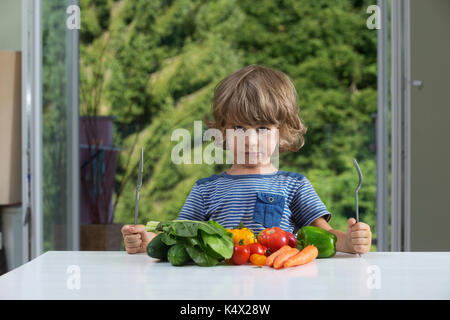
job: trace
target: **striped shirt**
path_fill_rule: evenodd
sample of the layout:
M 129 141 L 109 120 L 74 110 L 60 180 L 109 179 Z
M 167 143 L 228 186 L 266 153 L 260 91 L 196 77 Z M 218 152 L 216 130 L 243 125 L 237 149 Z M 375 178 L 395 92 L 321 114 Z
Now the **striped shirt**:
M 331 214 L 319 197 L 308 179 L 303 174 L 280 170 L 275 173 L 265 174 L 251 174 L 231 175 L 225 172 L 197 180 L 186 200 L 177 220 L 198 220 L 203 221 L 214 220 L 226 228 L 236 228 L 242 220 L 244 226 L 257 233 L 268 227 L 277 226 L 294 234 L 303 226 L 307 225 L 322 216 L 329 222 Z

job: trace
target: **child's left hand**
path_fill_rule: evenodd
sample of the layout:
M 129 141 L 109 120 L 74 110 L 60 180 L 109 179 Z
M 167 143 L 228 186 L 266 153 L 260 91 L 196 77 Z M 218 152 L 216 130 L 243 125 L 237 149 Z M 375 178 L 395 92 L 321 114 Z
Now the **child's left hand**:
M 369 252 L 370 250 L 372 239 L 372 235 L 370 230 L 370 226 L 365 223 L 361 222 L 356 223 L 356 219 L 350 218 L 348 221 L 348 227 L 346 235 L 345 242 L 348 252 L 357 253 L 361 253 L 361 254 Z

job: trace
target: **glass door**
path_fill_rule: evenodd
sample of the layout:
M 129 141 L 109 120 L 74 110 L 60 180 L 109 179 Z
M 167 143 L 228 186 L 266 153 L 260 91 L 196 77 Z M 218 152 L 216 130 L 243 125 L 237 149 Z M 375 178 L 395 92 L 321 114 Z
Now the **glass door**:
M 78 250 L 79 218 L 79 187 L 78 133 L 79 129 L 78 120 L 78 29 L 69 27 L 67 20 L 72 19 L 70 5 L 78 5 L 77 1 L 41 0 L 42 16 L 42 120 L 43 192 L 43 250 Z
M 78 28 L 71 28 L 67 21 L 72 18 L 70 8 L 78 5 L 78 1 L 44 0 L 23 0 L 22 4 L 25 45 L 23 49 L 26 76 L 29 80 L 25 90 L 25 109 L 29 110 L 28 131 L 30 162 L 29 166 L 30 214 L 30 231 L 31 257 L 33 258 L 48 250 L 77 250 L 79 246 L 79 150 L 78 73 Z

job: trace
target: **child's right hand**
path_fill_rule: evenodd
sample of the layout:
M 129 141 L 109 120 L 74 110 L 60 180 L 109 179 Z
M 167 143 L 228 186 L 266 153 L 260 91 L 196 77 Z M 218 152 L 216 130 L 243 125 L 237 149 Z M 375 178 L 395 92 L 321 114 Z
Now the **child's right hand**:
M 146 253 L 146 248 L 148 244 L 152 238 L 149 232 L 146 231 L 144 225 L 124 225 L 121 230 L 122 231 L 126 252 L 130 254 L 139 253 Z

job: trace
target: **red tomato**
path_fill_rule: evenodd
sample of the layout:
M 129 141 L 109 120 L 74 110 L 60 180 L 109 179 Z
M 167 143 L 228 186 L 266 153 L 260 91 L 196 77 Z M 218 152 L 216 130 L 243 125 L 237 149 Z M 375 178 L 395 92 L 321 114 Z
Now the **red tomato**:
M 248 246 L 250 250 L 250 254 L 252 255 L 253 254 L 266 255 L 268 248 L 259 243 L 251 243 L 253 244 L 249 244 Z
M 297 242 L 295 235 L 290 232 L 286 232 L 286 234 L 288 238 L 288 245 L 293 248 L 296 248 L 297 243 L 296 240 Z
M 236 265 L 240 265 L 244 264 L 249 260 L 250 254 L 250 250 L 247 245 L 242 246 L 238 245 L 239 246 L 234 246 L 234 249 L 233 254 L 231 258 L 231 261 Z
M 260 232 L 258 236 L 258 240 L 262 245 L 267 247 L 270 251 L 272 253 L 276 251 L 282 247 L 282 246 L 290 244 L 289 243 L 289 239 L 284 230 L 278 227 L 271 227 L 273 228 L 268 228 Z

